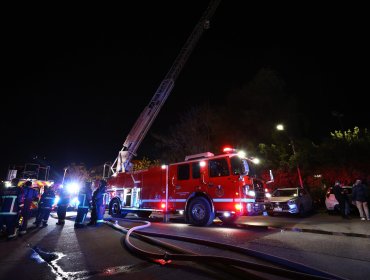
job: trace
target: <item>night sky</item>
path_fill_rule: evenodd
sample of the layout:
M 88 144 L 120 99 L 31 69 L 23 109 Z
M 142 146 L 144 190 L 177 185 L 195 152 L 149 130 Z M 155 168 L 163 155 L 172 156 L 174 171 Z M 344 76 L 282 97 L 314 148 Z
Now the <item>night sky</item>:
M 114 160 L 134 122 L 151 98 L 207 6 L 209 1 L 145 1 L 124 1 L 122 6 L 68 7 L 46 7 L 3 10 L 2 24 L 1 87 L 1 118 L 0 175 L 4 179 L 9 164 L 29 161 L 36 156 L 40 163 L 48 163 L 58 174 L 69 162 L 84 163 L 90 167 Z M 240 1 L 222 1 L 211 23 L 211 29 L 204 34 L 179 77 L 170 96 L 150 130 L 160 132 L 176 122 L 178 116 L 192 106 L 205 102 L 222 103 L 223 97 L 233 88 L 249 82 L 263 66 L 276 70 L 286 83 L 285 90 L 294 95 L 303 103 L 302 110 L 310 119 L 312 138 L 319 139 L 340 126 L 338 119 L 332 115 L 332 110 L 344 114 L 341 119 L 343 128 L 369 127 L 369 107 L 363 99 L 368 95 L 369 65 L 368 22 L 364 6 L 323 6 L 316 4 L 305 6 L 262 3 L 258 5 Z M 145 155 L 153 145 L 147 136 L 138 155 Z

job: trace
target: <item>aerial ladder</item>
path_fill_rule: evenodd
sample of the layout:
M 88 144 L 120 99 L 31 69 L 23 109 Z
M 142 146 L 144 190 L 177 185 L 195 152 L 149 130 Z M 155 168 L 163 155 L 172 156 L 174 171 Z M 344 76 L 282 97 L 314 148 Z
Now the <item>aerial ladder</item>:
M 131 160 L 136 154 L 138 148 L 157 116 L 160 110 L 174 87 L 175 82 L 204 31 L 208 29 L 210 25 L 210 20 L 219 4 L 221 0 L 212 0 L 209 5 L 182 48 L 170 69 L 147 106 L 144 109 L 129 133 L 116 159 L 110 167 L 110 172 L 113 176 L 121 172 L 129 172 L 132 168 Z

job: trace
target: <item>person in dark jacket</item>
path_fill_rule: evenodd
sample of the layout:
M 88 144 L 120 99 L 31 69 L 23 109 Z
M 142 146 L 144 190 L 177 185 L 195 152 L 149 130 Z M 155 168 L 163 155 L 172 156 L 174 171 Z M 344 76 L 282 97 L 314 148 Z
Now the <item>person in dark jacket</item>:
M 370 220 L 368 204 L 368 199 L 369 195 L 368 190 L 366 185 L 362 184 L 362 181 L 358 179 L 355 183 L 352 190 L 352 201 L 354 201 L 359 211 L 361 220 Z
M 50 215 L 55 198 L 55 193 L 52 188 L 52 187 L 45 185 L 44 188 L 44 192 L 42 195 L 38 205 L 39 210 L 36 219 L 35 223 L 36 227 L 39 227 L 42 221 L 43 228 L 44 227 L 48 226 L 47 222 Z
M 32 182 L 30 181 L 26 181 L 23 185 L 22 187 L 23 203 L 24 204 L 21 211 L 22 222 L 20 226 L 20 229 L 19 234 L 22 235 L 26 234 L 27 231 L 28 221 L 31 215 L 31 205 L 33 201 L 37 201 L 39 197 L 38 198 L 39 194 L 38 191 L 32 188 Z
M 335 183 L 335 185 L 333 187 L 333 193 L 337 201 L 338 201 L 341 215 L 344 219 L 349 219 L 348 213 L 346 213 L 346 199 L 348 202 L 348 197 L 344 193 L 340 183 L 341 182 L 337 180 Z
M 22 205 L 22 191 L 18 184 L 19 180 L 15 178 L 12 181 L 12 186 L 8 188 L 3 188 L 0 192 L 0 199 L 1 203 L 0 210 L 0 229 L 5 225 L 7 238 L 9 240 L 16 238 L 17 233 L 16 232 L 20 213 Z
M 79 205 L 78 206 L 77 215 L 75 221 L 74 227 L 76 228 L 80 228 L 84 227 L 84 221 L 88 212 L 91 202 L 92 197 L 91 182 L 85 182 L 85 184 L 80 190 L 78 196 Z
M 57 205 L 57 209 L 58 223 L 57 221 L 56 225 L 64 225 L 65 223 L 65 219 L 67 210 L 70 200 L 70 196 L 66 189 L 63 185 L 61 185 L 58 192 L 59 198 Z
M 90 222 L 87 224 L 90 226 L 100 226 L 102 225 L 104 221 L 103 219 L 105 211 L 105 206 L 106 186 L 106 181 L 104 180 L 99 180 L 99 184 L 98 188 L 94 191 L 92 198 L 92 202 L 91 217 Z

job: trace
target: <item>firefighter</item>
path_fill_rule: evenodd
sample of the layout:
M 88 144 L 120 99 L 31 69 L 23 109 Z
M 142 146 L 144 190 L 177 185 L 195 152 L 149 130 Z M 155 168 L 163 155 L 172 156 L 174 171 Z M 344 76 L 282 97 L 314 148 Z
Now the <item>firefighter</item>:
M 65 220 L 67 208 L 68 207 L 70 198 L 68 193 L 66 189 L 65 189 L 63 185 L 62 184 L 59 188 L 59 200 L 57 204 L 57 209 L 58 223 L 57 221 L 56 225 L 63 225 L 65 224 Z
M 92 201 L 91 218 L 89 223 L 87 224 L 90 226 L 95 226 L 100 227 L 103 223 L 103 219 L 105 211 L 105 203 L 106 189 L 106 185 L 107 185 L 105 180 L 99 180 L 99 186 L 95 190 L 92 197 Z
M 80 189 L 78 196 L 79 205 L 78 206 L 77 215 L 75 221 L 74 227 L 76 228 L 80 228 L 84 227 L 84 221 L 88 212 L 90 205 L 92 197 L 91 182 L 86 181 L 84 186 Z
M 19 234 L 22 235 L 26 234 L 27 230 L 28 220 L 30 218 L 31 214 L 31 206 L 32 202 L 38 200 L 38 195 L 39 195 L 38 191 L 32 188 L 32 182 L 30 181 L 26 181 L 23 185 L 21 189 L 22 189 L 23 201 L 23 206 L 21 211 L 21 215 L 22 221 L 20 224 L 20 229 Z
M 19 215 L 21 210 L 22 204 L 22 190 L 18 187 L 19 179 L 14 178 L 12 181 L 12 186 L 8 188 L 3 188 L 0 192 L 0 229 L 5 225 L 7 238 L 9 240 L 16 238 L 16 232 L 19 219 Z
M 52 188 L 52 187 L 45 185 L 44 188 L 44 192 L 41 197 L 38 206 L 38 212 L 35 223 L 36 227 L 39 227 L 42 221 L 42 226 L 45 227 L 48 225 L 47 223 L 55 198 L 55 193 Z

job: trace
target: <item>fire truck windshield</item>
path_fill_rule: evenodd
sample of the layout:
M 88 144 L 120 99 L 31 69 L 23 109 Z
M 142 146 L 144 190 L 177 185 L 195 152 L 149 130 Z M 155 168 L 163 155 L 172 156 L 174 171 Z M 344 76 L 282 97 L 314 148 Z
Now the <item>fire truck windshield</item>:
M 231 162 L 232 174 L 237 175 L 248 175 L 248 174 L 250 170 L 248 163 L 246 159 L 243 159 L 237 156 L 233 157 L 232 156 L 230 160 Z

